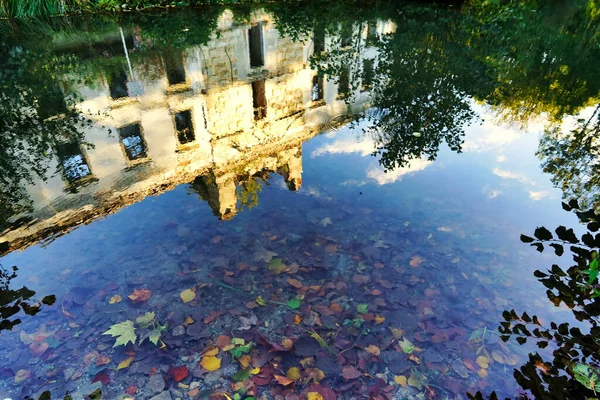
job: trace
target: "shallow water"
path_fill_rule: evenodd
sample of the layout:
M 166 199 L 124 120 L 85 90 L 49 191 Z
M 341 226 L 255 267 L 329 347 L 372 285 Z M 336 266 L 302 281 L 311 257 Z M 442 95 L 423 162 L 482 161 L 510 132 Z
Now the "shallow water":
M 393 169 L 372 152 L 383 145 L 375 127 L 387 116 L 376 111 L 386 107 L 363 79 L 340 95 L 344 82 L 312 57 L 316 40 L 295 40 L 281 32 L 282 17 L 261 10 L 236 18 L 236 13 L 219 11 L 209 41 L 186 35 L 177 46 L 163 46 L 156 34 L 146 37 L 142 22 L 123 24 L 132 71 L 127 66 L 118 30 L 92 34 L 53 36 L 58 65 L 64 67 L 68 56 L 79 57 L 78 76 L 65 78 L 59 86 L 67 105 L 91 120 L 77 125 L 65 115 L 41 121 L 56 141 L 43 173 L 14 177 L 27 196 L 10 202 L 15 214 L 5 219 L 3 267 L 19 267 L 9 288 L 29 287 L 37 301 L 54 294 L 34 315 L 6 315 L 20 322 L 0 334 L 0 396 L 18 398 L 51 392 L 52 398 L 82 398 L 100 388 L 103 398 L 205 398 L 223 393 L 241 398 L 301 398 L 318 393 L 324 398 L 465 398 L 468 391 L 514 396 L 524 392 L 511 376 L 533 348 L 500 340 L 497 331 L 504 310 L 533 310 L 543 319 L 569 318 L 567 310 L 552 307 L 545 299 L 545 289 L 531 273 L 553 261 L 522 244 L 518 237 L 544 224 L 575 226 L 577 219 L 561 210 L 562 193 L 542 170 L 537 152 L 548 116 L 533 118 L 526 127 L 500 120 L 498 107 L 472 99 L 476 95 L 457 90 L 455 107 L 421 105 L 426 119 L 395 135 L 409 135 Z M 351 19 L 353 44 L 336 48 L 336 35 L 328 31 L 324 54 L 333 54 L 349 46 L 360 59 L 389 60 L 389 47 L 362 43 L 373 26 L 382 42 L 407 27 L 392 14 L 367 20 Z M 104 334 L 112 325 L 135 320 L 137 341 L 114 347 L 115 338 Z M 460 155 L 432 136 L 456 129 L 465 134 Z M 181 32 L 205 29 L 175 15 L 152 16 L 154 26 L 169 18 Z M 468 120 L 429 127 L 450 111 Z M 247 352 L 231 342 L 234 337 L 252 344 Z M 155 344 L 138 339 L 155 328 Z M 60 120 L 77 129 L 73 136 L 66 136 Z M 130 84 L 119 86 L 115 68 Z M 152 323 L 135 319 L 154 312 Z M 328 74 L 320 82 L 316 71 Z M 445 93 L 441 85 L 433 93 Z

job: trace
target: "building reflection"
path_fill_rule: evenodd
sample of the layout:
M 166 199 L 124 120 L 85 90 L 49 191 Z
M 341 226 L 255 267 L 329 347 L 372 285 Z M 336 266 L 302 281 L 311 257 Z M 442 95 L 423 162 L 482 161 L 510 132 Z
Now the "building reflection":
M 378 22 L 376 26 L 357 25 L 353 32 L 341 32 L 336 36 L 317 31 L 309 40 L 294 41 L 279 34 L 270 14 L 256 12 L 247 24 L 234 23 L 233 13 L 227 11 L 219 17 L 218 30 L 205 45 L 179 49 L 161 49 L 160 56 L 137 58 L 104 74 L 94 82 L 89 82 L 61 91 L 63 99 L 77 94 L 79 111 L 91 115 L 92 123 L 85 129 L 85 145 L 77 141 L 66 141 L 58 147 L 49 171 L 59 171 L 25 187 L 34 211 L 13 218 L 29 222 L 14 225 L 2 233 L 0 242 L 7 251 L 24 248 L 34 243 L 51 240 L 80 225 L 117 211 L 150 195 L 157 195 L 184 183 L 191 183 L 191 189 L 207 202 L 217 218 L 232 219 L 239 210 L 238 187 L 261 170 L 281 174 L 290 190 L 299 190 L 302 184 L 302 142 L 343 120 L 346 114 L 366 109 L 369 105 L 370 74 L 363 69 L 372 68 L 377 59 L 376 49 L 364 46 L 360 56 L 362 62 L 349 68 L 335 79 L 317 75 L 309 66 L 309 57 L 315 52 L 329 51 L 328 46 L 340 45 L 339 35 L 354 35 L 354 39 L 365 41 L 374 31 L 384 33 L 394 28 L 389 23 Z M 124 53 L 134 52 L 141 45 L 139 32 L 132 29 L 123 34 Z M 350 79 L 360 82 L 351 97 Z M 52 107 L 45 107 L 46 112 L 52 113 Z M 64 109 L 64 101 L 57 101 Z M 101 57 L 112 57 L 103 52 Z

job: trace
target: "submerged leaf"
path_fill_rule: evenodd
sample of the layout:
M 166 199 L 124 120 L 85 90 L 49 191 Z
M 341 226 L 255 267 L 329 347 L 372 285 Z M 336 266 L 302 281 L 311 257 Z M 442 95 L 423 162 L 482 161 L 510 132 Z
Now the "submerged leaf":
M 292 299 L 287 302 L 288 307 L 292 309 L 297 309 L 300 307 L 301 303 L 301 302 L 299 299 L 295 298 L 296 299 Z
M 116 347 L 122 345 L 127 345 L 129 342 L 134 343 L 137 338 L 133 324 L 133 321 L 127 320 L 120 323 L 112 325 L 109 330 L 103 333 L 103 335 L 110 335 L 117 338 L 113 347 Z
M 117 367 L 118 370 L 123 369 L 129 367 L 132 361 L 133 361 L 135 357 L 133 356 L 131 356 L 127 358 L 119 363 Z
M 218 358 L 214 356 L 204 356 L 201 361 L 200 364 L 203 368 L 210 372 L 212 372 L 218 370 L 221 366 L 221 359 Z
M 187 290 L 183 290 L 180 294 L 180 296 L 183 302 L 186 303 L 193 301 L 195 299 L 196 295 L 195 291 L 191 289 L 185 289 Z
M 136 322 L 139 326 L 141 328 L 148 328 L 154 320 L 155 316 L 154 312 L 146 312 L 145 314 L 136 318 Z
M 411 354 L 414 350 L 414 346 L 408 339 L 404 338 L 403 340 L 399 342 L 399 344 L 402 350 L 405 354 Z

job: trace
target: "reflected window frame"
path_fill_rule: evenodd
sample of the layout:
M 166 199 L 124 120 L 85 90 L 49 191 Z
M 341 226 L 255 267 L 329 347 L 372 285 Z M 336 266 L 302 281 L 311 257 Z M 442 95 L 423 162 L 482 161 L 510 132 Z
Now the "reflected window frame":
M 325 104 L 325 76 L 317 74 L 315 74 L 312 79 L 311 92 L 311 106 L 317 106 Z
M 150 158 L 148 154 L 148 146 L 145 139 L 144 130 L 140 120 L 118 127 L 117 129 L 117 133 L 119 137 L 119 141 L 126 161 L 130 166 L 150 161 Z M 125 139 L 136 136 L 139 137 L 139 143 L 136 145 L 142 147 L 142 149 L 139 153 L 134 155 L 127 149 L 131 147 L 125 143 Z M 133 129 L 137 129 L 137 132 L 126 132 L 126 130 Z
M 66 184 L 65 191 L 70 192 L 77 192 L 77 189 L 91 182 L 97 181 L 97 179 L 94 175 L 86 152 L 80 142 L 76 140 L 64 140 L 56 145 L 54 150 L 58 163 L 58 168 Z M 69 172 L 70 168 L 66 165 L 69 158 L 73 158 L 74 157 L 79 157 L 79 158 L 74 167 L 82 170 L 75 175 Z M 88 172 L 80 173 L 83 171 L 82 167 L 86 168 Z
M 176 140 L 178 149 L 184 149 L 191 146 L 195 145 L 197 143 L 196 132 L 193 113 L 193 108 L 187 108 L 185 109 L 177 109 L 171 111 L 174 130 Z M 179 128 L 182 126 L 180 121 L 184 121 L 187 120 L 187 124 L 190 126 Z M 179 118 L 180 115 L 184 116 L 188 114 L 188 117 Z M 189 129 L 190 131 L 186 133 L 185 129 Z M 181 140 L 183 138 L 187 139 L 185 141 Z M 189 137 L 191 132 L 191 138 Z

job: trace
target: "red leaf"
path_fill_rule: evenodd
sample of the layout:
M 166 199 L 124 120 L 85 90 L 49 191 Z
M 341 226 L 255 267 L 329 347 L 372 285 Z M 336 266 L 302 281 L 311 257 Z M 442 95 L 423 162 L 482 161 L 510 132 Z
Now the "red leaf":
M 109 383 L 110 381 L 110 377 L 108 373 L 104 371 L 103 371 L 99 373 L 93 378 L 92 383 L 99 382 L 100 382 L 105 385 Z
M 137 391 L 137 387 L 135 386 L 130 386 L 125 390 L 125 394 L 132 395 L 136 393 Z
M 171 377 L 175 382 L 179 382 L 184 379 L 189 375 L 189 373 L 188 369 L 184 366 L 180 366 L 174 367 L 175 366 L 170 366 L 168 372 Z
M 336 394 L 332 389 L 328 387 L 324 387 L 318 384 L 313 384 L 305 391 L 308 392 L 316 392 L 320 394 L 323 398 L 323 400 L 337 400 L 338 396 Z
M 359 378 L 361 375 L 360 371 L 359 371 L 354 367 L 348 365 L 344 367 L 342 371 L 342 375 L 345 379 L 350 380 Z

